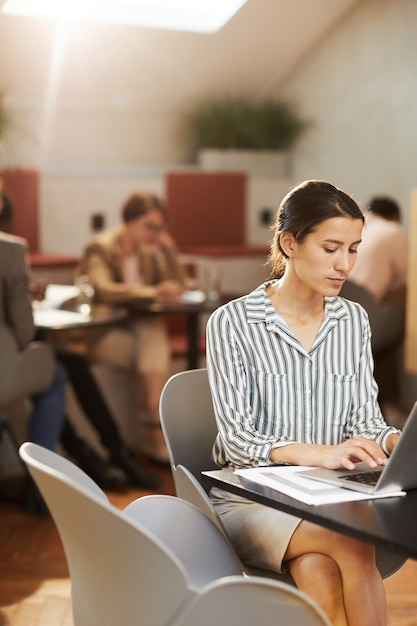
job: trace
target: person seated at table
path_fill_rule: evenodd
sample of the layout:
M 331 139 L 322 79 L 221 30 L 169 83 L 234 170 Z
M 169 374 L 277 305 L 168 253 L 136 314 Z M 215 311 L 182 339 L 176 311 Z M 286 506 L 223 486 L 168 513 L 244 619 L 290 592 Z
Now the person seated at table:
M 349 276 L 349 281 L 362 288 L 373 297 L 377 306 L 368 307 L 359 299 L 370 316 L 372 335 L 372 344 L 375 363 L 375 377 L 379 387 L 379 401 L 385 418 L 390 424 L 402 427 L 407 414 L 400 408 L 400 353 L 405 331 L 405 308 L 408 265 L 408 238 L 401 224 L 401 208 L 394 199 L 386 196 L 376 196 L 370 200 L 366 215 L 362 241 L 356 264 Z M 346 285 L 346 297 L 350 297 L 348 290 Z
M 355 262 L 362 235 L 364 216 L 352 198 L 328 182 L 311 179 L 297 185 L 284 197 L 277 212 L 270 254 L 272 277 L 253 292 L 218 308 L 209 319 L 207 327 L 207 367 L 218 429 L 213 449 L 214 459 L 220 467 L 241 467 L 285 464 L 354 469 L 356 461 L 364 461 L 371 468 L 386 463 L 400 436 L 400 430 L 386 425 L 377 400 L 378 390 L 374 377 L 368 316 L 361 306 L 338 295 Z M 227 532 L 244 564 L 279 572 L 289 571 L 297 586 L 315 600 L 336 626 L 381 626 L 386 624 L 386 603 L 384 587 L 376 564 L 374 547 L 283 512 L 214 488 L 209 494 Z
M 157 195 L 144 191 L 138 191 L 127 198 L 121 209 L 122 224 L 101 233 L 85 247 L 78 272 L 87 275 L 94 289 L 96 302 L 129 305 L 129 301 L 145 298 L 176 300 L 183 292 L 185 279 L 176 244 L 167 232 L 167 215 L 165 203 Z M 97 330 L 93 340 L 93 333 L 88 333 L 89 357 L 96 362 L 134 371 L 137 377 L 138 403 L 138 416 L 141 429 L 141 449 L 150 459 L 168 464 L 169 459 L 159 420 L 159 398 L 169 372 L 170 354 L 166 321 L 162 315 L 138 313 L 132 312 L 129 320 L 118 326 Z
M 42 344 L 33 341 L 35 332 L 29 288 L 29 278 L 26 259 L 26 241 L 7 232 L 10 228 L 13 212 L 12 204 L 6 192 L 0 188 L 0 325 L 7 338 L 7 351 L 4 340 L 0 357 L 5 360 L 5 368 L 10 363 L 12 358 L 18 354 L 23 354 L 29 347 L 31 352 L 30 359 L 34 366 L 39 362 L 38 368 L 43 368 L 44 360 Z M 66 392 L 66 372 L 60 363 L 55 362 L 51 381 L 43 381 L 39 392 L 31 396 L 32 406 L 28 430 L 28 439 L 54 451 L 59 441 L 64 420 Z M 30 484 L 27 489 L 24 505 L 27 509 L 33 511 L 42 510 L 41 501 L 36 495 L 34 484 Z M 25 387 L 25 381 L 21 381 L 22 391 Z M 50 359 L 55 359 L 52 350 Z
M 142 468 L 124 444 L 116 425 L 86 360 L 81 355 L 73 354 L 57 348 L 57 358 L 53 383 L 48 391 L 35 397 L 29 429 L 29 439 L 48 448 L 55 449 L 60 442 L 66 451 L 74 457 L 85 471 L 104 488 L 115 488 L 127 482 L 139 488 L 155 488 L 159 483 L 159 478 Z M 7 302 L 7 313 L 11 320 L 15 336 L 22 349 L 35 335 L 32 307 L 33 300 L 42 300 L 45 295 L 46 285 L 45 281 L 30 280 L 26 259 L 26 243 L 24 239 L 2 234 L 0 241 L 0 252 L 4 249 L 4 261 L 1 266 L 5 279 L 1 281 L 7 291 L 2 301 Z M 66 413 L 66 384 L 69 377 L 77 397 L 89 420 L 97 430 L 104 446 L 110 453 L 110 463 L 106 463 L 76 432 L 70 418 Z M 10 229 L 13 212 L 12 204 L 8 197 L 0 217 L 0 224 L 6 229 Z M 114 471 L 114 466 L 122 471 L 123 475 Z
M 85 416 L 97 433 L 103 446 L 109 452 L 109 458 L 105 459 L 78 433 L 68 413 L 63 426 L 61 437 L 61 443 L 65 451 L 74 458 L 78 465 L 104 489 L 110 490 L 120 488 L 128 483 L 139 488 L 156 488 L 160 482 L 159 477 L 145 470 L 125 444 L 108 405 L 105 401 L 96 379 L 91 370 L 89 361 L 85 356 L 74 351 L 69 350 L 60 345 L 58 334 L 54 343 L 57 356 L 60 363 L 64 365 L 70 382 Z M 46 281 L 32 280 L 30 284 L 30 290 L 33 301 L 41 301 L 45 299 L 47 285 Z
M 73 457 L 84 471 L 90 475 L 103 489 L 112 489 L 117 488 L 127 483 L 137 488 L 148 489 L 156 488 L 160 483 L 159 477 L 143 468 L 124 442 L 111 412 L 104 398 L 90 367 L 88 360 L 82 355 L 62 349 L 57 346 L 57 356 L 60 362 L 64 365 L 76 396 L 84 412 L 85 416 L 96 431 L 104 448 L 109 452 L 108 460 L 103 459 L 78 433 L 70 417 L 66 417 L 61 437 L 61 442 L 65 451 Z

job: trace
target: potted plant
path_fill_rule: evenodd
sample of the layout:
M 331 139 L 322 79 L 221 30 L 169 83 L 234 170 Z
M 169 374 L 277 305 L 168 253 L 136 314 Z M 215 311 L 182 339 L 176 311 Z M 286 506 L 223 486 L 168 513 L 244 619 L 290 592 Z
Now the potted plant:
M 287 174 L 290 162 L 289 155 L 301 135 L 311 126 L 311 122 L 300 115 L 293 103 L 282 100 L 253 101 L 241 98 L 224 98 L 203 103 L 197 106 L 185 119 L 185 130 L 192 158 L 197 160 L 202 167 L 212 169 L 248 169 L 254 173 Z

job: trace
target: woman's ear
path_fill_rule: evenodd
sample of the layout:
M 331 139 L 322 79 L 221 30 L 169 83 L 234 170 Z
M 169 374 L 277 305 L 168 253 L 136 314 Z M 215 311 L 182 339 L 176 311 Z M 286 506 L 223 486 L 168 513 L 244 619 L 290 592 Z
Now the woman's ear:
M 282 250 L 288 258 L 292 257 L 294 254 L 294 249 L 296 241 L 292 233 L 288 232 L 284 232 L 280 234 L 280 245 Z

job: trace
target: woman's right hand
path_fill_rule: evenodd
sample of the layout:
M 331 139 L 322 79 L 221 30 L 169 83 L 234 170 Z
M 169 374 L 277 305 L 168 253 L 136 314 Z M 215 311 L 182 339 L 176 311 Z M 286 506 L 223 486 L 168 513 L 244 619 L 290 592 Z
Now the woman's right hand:
M 167 280 L 162 282 L 156 286 L 156 298 L 162 300 L 178 300 L 178 299 L 184 291 L 185 289 L 184 285 L 176 281 L 171 280 Z

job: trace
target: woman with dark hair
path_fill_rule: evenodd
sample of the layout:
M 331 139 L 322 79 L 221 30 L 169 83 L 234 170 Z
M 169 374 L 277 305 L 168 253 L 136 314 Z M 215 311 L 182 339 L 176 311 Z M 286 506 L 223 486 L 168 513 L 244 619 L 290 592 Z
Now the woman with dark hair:
M 365 217 L 350 196 L 325 181 L 312 180 L 298 184 L 282 200 L 276 218 L 270 256 L 272 278 L 252 292 L 217 309 L 209 320 L 207 328 L 207 366 L 219 433 L 212 449 L 214 458 L 220 467 L 265 466 L 276 463 L 353 469 L 359 460 L 373 467 L 385 464 L 401 433 L 385 423 L 378 405 L 367 315 L 360 305 L 337 296 L 354 263 Z M 373 547 L 282 512 L 216 489 L 211 490 L 211 498 L 231 539 L 244 563 L 278 572 L 289 571 L 298 586 L 318 603 L 336 626 L 373 626 L 386 624 L 386 608 L 384 588 L 375 561 L 375 551 Z

